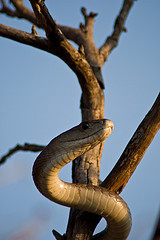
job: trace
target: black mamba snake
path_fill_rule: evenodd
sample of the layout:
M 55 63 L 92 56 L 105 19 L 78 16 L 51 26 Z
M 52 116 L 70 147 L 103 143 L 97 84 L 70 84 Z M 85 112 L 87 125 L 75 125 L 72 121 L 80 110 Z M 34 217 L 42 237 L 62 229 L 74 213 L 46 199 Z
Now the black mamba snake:
M 98 240 L 106 239 L 113 240 L 122 240 L 127 239 L 131 228 L 131 215 L 128 206 L 120 196 L 112 192 L 107 191 L 107 189 L 101 187 L 89 185 L 67 183 L 59 179 L 58 174 L 62 167 L 87 151 L 93 148 L 107 138 L 111 133 L 113 129 L 113 123 L 109 120 L 102 119 L 104 120 L 95 120 L 87 122 L 83 122 L 77 126 L 63 133 L 51 141 L 40 154 L 35 161 L 33 168 L 33 177 L 35 184 L 40 192 L 46 197 L 52 201 L 66 206 L 97 214 L 105 218 L 107 222 L 107 227 L 103 232 L 99 234 Z

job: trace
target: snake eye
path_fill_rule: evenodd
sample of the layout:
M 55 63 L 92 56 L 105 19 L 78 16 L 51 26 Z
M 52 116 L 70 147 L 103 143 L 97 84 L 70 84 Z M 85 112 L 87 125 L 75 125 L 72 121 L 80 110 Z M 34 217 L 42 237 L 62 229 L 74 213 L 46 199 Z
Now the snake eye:
M 82 127 L 85 131 L 87 129 L 89 125 L 88 122 L 82 122 Z

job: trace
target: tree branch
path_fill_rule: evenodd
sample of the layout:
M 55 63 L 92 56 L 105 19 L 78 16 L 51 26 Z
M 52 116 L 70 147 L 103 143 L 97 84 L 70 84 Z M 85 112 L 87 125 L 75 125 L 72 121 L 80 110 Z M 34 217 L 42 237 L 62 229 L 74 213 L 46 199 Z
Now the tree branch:
M 87 13 L 87 9 L 84 7 L 82 7 L 81 10 L 81 12 L 84 18 L 85 22 L 84 26 L 81 22 L 80 28 L 83 33 L 85 33 L 88 38 L 94 42 L 93 35 L 93 30 L 94 18 L 99 14 L 92 12 L 91 11 L 88 15 Z
M 10 0 L 10 1 L 13 5 L 15 8 L 15 10 L 13 10 L 7 6 L 6 2 L 3 0 L 1 0 L 2 7 L 0 11 L 0 13 L 3 13 L 10 17 L 16 17 L 20 19 L 25 19 L 30 22 L 39 27 L 41 26 L 39 25 L 34 13 L 29 9 L 25 6 L 24 7 L 23 1 L 17 0 L 19 1 L 15 0 Z
M 43 150 L 45 146 L 33 144 L 26 143 L 23 145 L 17 144 L 16 146 L 8 151 L 8 153 L 1 157 L 0 161 L 0 165 L 6 162 L 7 159 L 11 156 L 18 151 L 26 151 L 35 152 L 39 152 Z
M 82 43 L 84 48 L 85 56 L 93 71 L 102 89 L 106 88 L 105 87 L 101 71 L 102 66 L 100 62 L 99 53 L 99 51 L 96 46 L 94 41 L 93 32 L 93 27 L 95 19 L 95 17 L 99 14 L 92 12 L 91 11 L 88 15 L 87 13 L 87 9 L 83 7 L 82 6 L 81 11 L 84 17 L 85 22 L 85 26 L 81 23 L 80 27 L 83 34 L 83 41 Z
M 79 45 L 80 49 L 83 45 L 83 49 L 85 57 L 89 64 L 100 85 L 100 86 L 103 90 L 105 87 L 101 71 L 102 66 L 99 60 L 99 51 L 96 46 L 94 42 L 93 33 L 93 29 L 94 19 L 97 15 L 97 13 L 91 12 L 88 15 L 87 13 L 87 9 L 83 7 L 81 9 L 82 14 L 84 17 L 84 24 L 82 23 L 80 23 L 80 29 L 73 28 L 60 25 L 58 25 L 58 26 L 64 34 L 65 35 L 67 39 L 74 41 L 75 43 Z
M 123 5 L 118 16 L 115 21 L 114 28 L 112 35 L 107 38 L 104 44 L 100 47 L 99 52 L 102 66 L 106 60 L 107 60 L 108 56 L 111 52 L 118 44 L 119 39 L 122 32 L 125 31 L 126 33 L 126 28 L 124 27 L 125 21 L 133 4 L 134 0 L 124 0 Z
M 101 185 L 101 186 L 105 187 L 110 190 L 118 193 L 119 194 L 123 189 L 132 175 L 138 165 L 143 157 L 146 151 L 156 134 L 160 128 L 160 93 L 152 107 L 139 126 L 131 139 L 125 149 L 120 158 L 113 169 Z
M 50 53 L 55 54 L 54 48 L 53 47 L 49 40 L 46 38 L 36 36 L 33 34 L 22 31 L 2 24 L 0 24 L 0 36 L 2 36 L 4 37 L 18 42 L 21 43 L 32 46 L 33 47 L 43 50 Z

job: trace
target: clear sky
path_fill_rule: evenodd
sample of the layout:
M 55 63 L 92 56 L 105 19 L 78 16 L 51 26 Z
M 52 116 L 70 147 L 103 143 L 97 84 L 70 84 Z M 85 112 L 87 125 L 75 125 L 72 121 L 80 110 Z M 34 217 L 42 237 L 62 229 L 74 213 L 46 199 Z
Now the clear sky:
M 61 60 L 53 55 L 0 37 L 0 67 L 1 71 L 0 80 L 0 155 L 4 154 L 18 143 L 22 144 L 26 142 L 46 145 L 55 136 L 81 122 L 80 103 L 81 90 L 75 75 Z M 115 127 L 113 132 L 106 142 L 102 158 L 101 171 L 101 179 L 103 180 L 113 167 L 136 129 L 154 102 L 160 90 L 160 50 L 159 46 L 160 40 L 159 24 L 160 20 L 160 0 L 155 0 L 137 0 L 134 5 L 125 24 L 129 32 L 122 34 L 118 47 L 112 52 L 103 68 L 103 75 L 106 87 L 105 92 L 105 118 L 111 119 L 114 123 Z M 51 232 L 53 228 L 64 234 L 68 217 L 68 208 L 52 203 L 38 192 L 32 180 L 32 166 L 37 154 L 20 152 L 11 157 L 0 169 L 0 240 L 31 240 L 36 239 L 41 240 L 54 239 Z M 148 149 L 144 157 L 121 195 L 127 203 L 132 213 L 133 226 L 128 240 L 150 240 L 159 211 L 160 195 L 159 187 L 160 177 L 159 171 L 160 167 L 160 153 L 159 148 L 160 133 L 158 133 Z M 98 47 L 102 44 L 107 36 L 111 34 L 114 21 L 120 9 L 122 1 L 72 0 L 66 1 L 56 0 L 46 2 L 54 19 L 61 24 L 77 27 L 83 20 L 80 10 L 80 6 L 85 6 L 90 11 L 98 12 L 99 14 L 96 19 L 94 31 L 95 41 Z M 0 15 L 0 22 L 4 24 L 18 28 L 30 33 L 31 25 L 22 20 L 10 19 Z M 71 181 L 70 164 L 61 173 L 62 178 Z M 101 231 L 105 224 L 104 220 L 97 229 Z M 37 29 L 39 36 L 43 33 Z

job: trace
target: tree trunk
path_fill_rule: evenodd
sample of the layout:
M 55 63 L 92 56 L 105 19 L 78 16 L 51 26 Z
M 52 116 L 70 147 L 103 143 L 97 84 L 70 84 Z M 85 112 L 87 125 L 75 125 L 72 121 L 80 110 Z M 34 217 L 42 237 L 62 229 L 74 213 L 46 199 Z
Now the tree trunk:
M 101 143 L 93 149 L 85 153 L 84 154 L 73 161 L 72 174 L 73 182 L 76 183 L 86 184 L 99 185 L 99 180 L 100 164 L 104 143 Z M 104 118 L 104 96 L 103 92 L 101 88 L 99 88 L 99 90 L 98 95 L 93 95 L 89 100 L 87 95 L 83 94 L 82 93 L 81 101 L 82 121 L 84 121 L 96 119 L 100 119 Z M 80 216 L 81 216 L 82 211 L 77 210 L 75 209 L 71 209 L 70 211 L 70 215 L 66 233 L 67 239 L 71 239 L 69 240 L 76 239 L 81 239 L 85 240 L 90 238 L 90 237 L 92 233 L 93 232 L 87 233 L 88 229 L 88 226 L 84 225 L 82 220 Z

